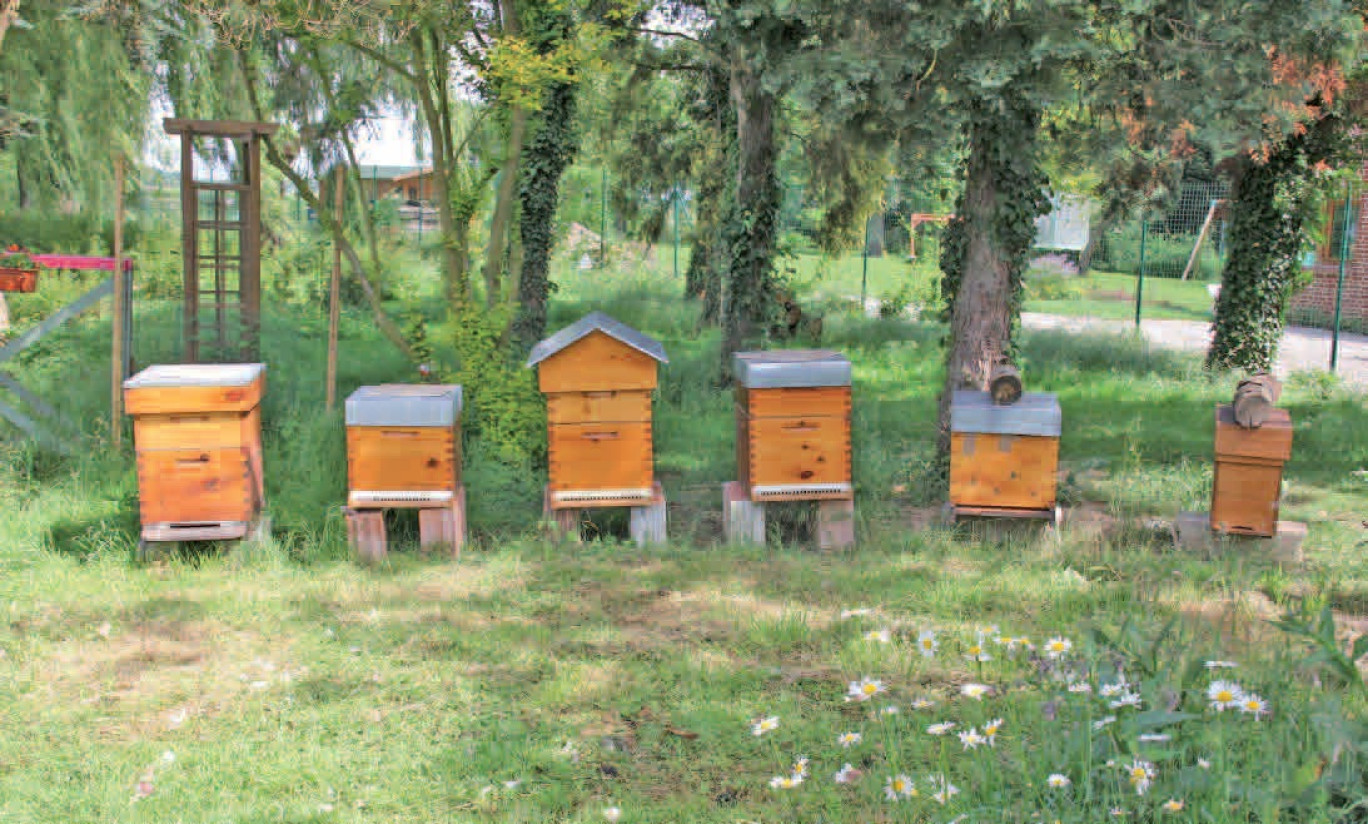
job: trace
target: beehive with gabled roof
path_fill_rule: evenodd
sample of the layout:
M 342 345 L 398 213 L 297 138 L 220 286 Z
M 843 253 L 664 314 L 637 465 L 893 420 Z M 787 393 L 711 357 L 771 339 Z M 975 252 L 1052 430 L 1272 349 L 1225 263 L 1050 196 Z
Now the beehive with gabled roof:
M 594 312 L 535 345 L 526 366 L 538 369 L 539 389 L 547 396 L 549 473 L 548 504 L 555 509 L 574 509 L 598 506 L 630 506 L 650 501 L 655 494 L 651 406 L 651 396 L 658 382 L 658 365 L 669 360 L 660 342 L 600 312 Z

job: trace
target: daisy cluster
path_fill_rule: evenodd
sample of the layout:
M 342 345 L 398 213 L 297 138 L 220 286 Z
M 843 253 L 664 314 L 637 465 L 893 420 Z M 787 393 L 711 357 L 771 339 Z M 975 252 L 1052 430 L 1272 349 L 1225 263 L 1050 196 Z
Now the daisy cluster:
M 861 632 L 862 642 L 885 645 L 909 641 L 923 659 L 936 659 L 948 645 L 953 659 L 966 661 L 984 679 L 984 664 L 997 659 L 1019 658 L 1014 680 L 1000 679 L 998 685 L 972 680 L 913 697 L 899 703 L 892 683 L 866 674 L 847 682 L 842 702 L 864 707 L 869 730 L 851 729 L 833 733 L 834 746 L 846 756 L 829 778 L 837 785 L 857 785 L 882 762 L 882 799 L 887 803 L 932 803 L 948 807 L 961 792 L 955 781 L 972 783 L 991 769 L 988 762 L 968 762 L 976 751 L 996 749 L 1003 737 L 1012 738 L 1003 707 L 992 705 L 1008 692 L 1017 693 L 1034 686 L 1057 695 L 1041 707 L 1050 722 L 1062 711 L 1069 712 L 1085 735 L 1108 737 L 1118 757 L 1090 768 L 1048 762 L 1023 766 L 1024 781 L 1047 804 L 1073 798 L 1075 780 L 1091 788 L 1105 787 L 1109 801 L 1156 796 L 1162 769 L 1181 772 L 1170 751 L 1144 749 L 1171 741 L 1174 733 L 1154 729 L 1147 717 L 1173 710 L 1182 696 L 1149 693 L 1118 668 L 1103 678 L 1076 655 L 1073 641 L 1064 635 L 1051 636 L 1038 646 L 1028 638 L 1002 634 L 995 626 L 977 629 L 970 638 L 942 639 L 933 628 L 903 635 L 890 627 Z M 1205 705 L 1218 714 L 1228 710 L 1259 720 L 1270 715 L 1269 702 L 1229 680 L 1214 678 L 1205 689 Z M 796 790 L 810 777 L 810 759 L 800 756 L 785 773 L 771 777 L 768 786 L 777 791 Z M 1172 797 L 1137 810 L 1111 807 L 1111 816 L 1177 813 L 1187 808 L 1184 798 Z M 750 731 L 764 737 L 780 727 L 777 715 L 755 719 Z M 1213 673 L 1238 666 L 1230 661 L 1207 661 L 1206 668 Z M 1028 739 L 1010 743 L 1008 752 L 1027 751 L 1036 745 Z M 1212 762 L 1199 757 L 1192 767 L 1209 771 Z M 934 767 L 921 775 L 907 768 L 916 764 Z M 849 610 L 842 617 L 870 615 L 870 610 Z M 903 708 L 922 716 L 901 722 Z M 946 713 L 929 716 L 941 701 L 947 705 Z

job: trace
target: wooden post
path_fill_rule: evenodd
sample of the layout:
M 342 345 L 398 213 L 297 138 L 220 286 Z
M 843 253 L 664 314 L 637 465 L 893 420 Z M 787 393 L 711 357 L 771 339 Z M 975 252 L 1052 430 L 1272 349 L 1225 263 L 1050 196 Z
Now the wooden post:
M 1182 274 L 1181 280 L 1186 281 L 1189 277 L 1196 264 L 1201 248 L 1209 233 L 1219 205 L 1224 201 L 1213 199 L 1210 205 L 1188 261 Z
M 1023 394 L 1023 385 L 1019 370 L 1008 362 L 1004 361 L 994 366 L 990 373 L 988 384 L 988 389 L 995 405 L 1009 405 L 1017 402 Z
M 333 258 L 329 294 L 329 321 L 326 378 L 326 408 L 330 413 L 334 408 L 336 403 L 337 357 L 340 313 L 341 247 L 334 242 Z M 336 218 L 340 221 L 344 203 L 344 178 L 342 166 L 339 164 L 336 170 L 335 201 Z
M 123 257 L 124 191 L 125 160 L 121 153 L 115 156 L 115 185 L 114 262 L 113 285 L 111 424 L 115 449 L 120 448 L 122 443 L 123 388 L 125 364 L 125 277 Z

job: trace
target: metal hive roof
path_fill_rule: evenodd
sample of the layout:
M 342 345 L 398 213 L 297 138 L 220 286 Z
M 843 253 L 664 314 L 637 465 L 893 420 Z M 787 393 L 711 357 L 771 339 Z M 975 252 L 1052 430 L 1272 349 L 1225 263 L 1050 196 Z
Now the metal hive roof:
M 660 342 L 630 327 L 601 312 L 595 311 L 573 324 L 564 328 L 538 343 L 531 351 L 526 366 L 530 368 L 545 360 L 594 332 L 601 332 L 628 346 L 641 352 L 662 363 L 668 363 L 668 357 Z

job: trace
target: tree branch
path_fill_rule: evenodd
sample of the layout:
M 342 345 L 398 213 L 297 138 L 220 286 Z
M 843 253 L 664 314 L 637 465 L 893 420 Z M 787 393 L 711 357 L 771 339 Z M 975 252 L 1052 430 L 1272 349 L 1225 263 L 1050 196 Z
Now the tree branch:
M 408 359 L 414 358 L 411 346 L 384 311 L 378 296 L 365 273 L 364 267 L 354 248 L 347 240 L 338 216 L 324 211 L 323 204 L 306 179 L 301 175 L 284 159 L 271 136 L 262 135 L 268 161 L 291 181 L 299 194 L 325 224 L 342 252 L 347 258 L 365 294 L 378 328 Z M 245 51 L 237 50 L 236 55 L 245 90 L 255 118 L 259 121 L 266 120 L 265 111 L 261 104 L 254 71 L 248 64 Z

